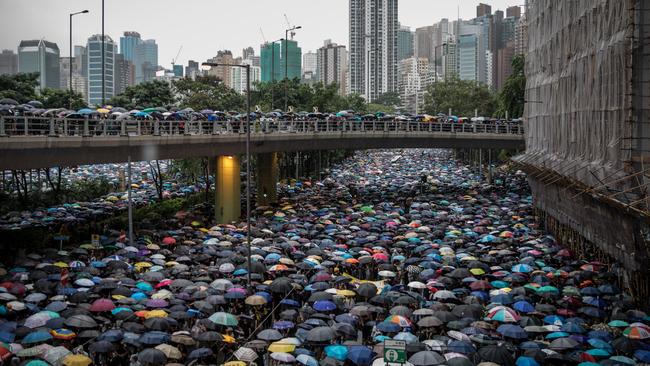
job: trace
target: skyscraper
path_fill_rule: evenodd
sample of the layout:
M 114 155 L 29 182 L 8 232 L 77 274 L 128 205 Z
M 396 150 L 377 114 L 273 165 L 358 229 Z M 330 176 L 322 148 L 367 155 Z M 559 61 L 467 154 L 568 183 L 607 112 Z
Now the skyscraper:
M 317 52 L 317 79 L 325 84 L 331 84 L 336 82 L 338 86 L 340 95 L 345 95 L 347 88 L 347 60 L 348 56 L 345 46 L 332 43 L 331 40 L 326 40 L 323 47 L 319 48 Z
M 136 84 L 154 79 L 158 66 L 158 46 L 155 40 L 151 39 L 147 40 L 142 40 L 140 33 L 132 31 L 126 31 L 120 39 L 120 53 L 124 55 L 124 59 L 133 63 L 135 70 L 135 82 Z
M 233 67 L 230 74 L 231 79 L 230 84 L 235 91 L 241 94 L 245 94 L 247 90 L 247 80 L 246 69 L 239 67 Z M 253 59 L 243 59 L 241 62 L 242 65 L 251 65 L 250 70 L 250 75 L 251 79 L 250 84 L 251 90 L 255 90 L 255 83 L 261 81 L 261 66 L 253 66 Z M 250 57 L 254 56 L 250 53 L 246 53 Z
M 101 34 L 97 34 L 90 37 L 87 42 L 88 58 L 88 103 L 92 105 L 101 105 L 103 101 L 102 98 L 102 38 Z M 114 75 L 115 67 L 115 56 L 117 52 L 117 46 L 109 36 L 105 36 L 104 45 L 105 52 L 104 59 L 104 68 L 105 72 L 104 85 L 104 91 L 105 101 L 115 95 L 115 79 Z
M 208 70 L 208 75 L 214 76 L 218 78 L 227 86 L 232 88 L 231 80 L 231 73 L 234 68 L 227 66 L 217 66 L 215 67 L 211 67 L 209 71 Z M 220 50 L 214 58 L 207 60 L 208 63 L 229 64 L 237 64 L 241 63 L 241 58 L 234 58 L 232 52 L 228 50 Z
M 295 40 L 289 40 L 273 43 L 275 44 L 267 43 L 261 45 L 261 78 L 262 82 L 268 82 L 272 80 L 278 81 L 284 79 L 286 71 L 289 79 L 301 78 L 302 60 L 302 51 Z M 285 59 L 288 58 L 287 68 L 285 70 Z M 285 57 L 285 44 L 286 46 L 287 57 Z
M 383 93 L 397 91 L 397 41 L 398 19 L 398 0 L 350 0 L 349 7 L 350 21 L 349 25 L 350 31 L 350 74 L 351 92 L 362 94 L 369 101 L 373 101 Z
M 518 55 L 525 54 L 527 51 L 528 34 L 526 17 L 525 13 L 518 21 L 515 30 L 515 54 Z
M 11 50 L 3 50 L 0 54 L 0 75 L 5 74 L 10 74 L 10 75 L 18 73 L 18 55 Z
M 115 94 L 119 94 L 123 92 L 130 86 L 135 85 L 135 67 L 133 63 L 125 58 L 124 54 L 116 54 L 115 61 Z
M 60 82 L 59 49 L 56 43 L 46 41 L 42 39 L 40 40 L 25 40 L 20 42 L 18 49 L 18 72 L 24 73 L 39 72 L 39 84 L 41 89 L 46 88 L 60 88 Z
M 303 76 L 306 74 L 311 74 L 312 76 L 316 75 L 317 71 L 317 64 L 318 60 L 317 53 L 312 51 L 310 51 L 303 54 L 303 58 L 302 71 Z
M 255 51 L 254 51 L 253 47 L 247 47 L 242 50 L 242 58 L 245 60 L 252 60 L 255 55 Z
M 397 61 L 412 57 L 414 54 L 414 34 L 409 27 L 402 26 L 398 29 L 397 36 Z
M 486 16 L 487 15 L 491 15 L 492 11 L 492 9 L 490 5 L 482 3 L 481 2 L 478 6 L 477 4 L 477 18 L 480 17 Z
M 193 60 L 189 60 L 188 62 L 188 66 L 185 67 L 185 77 L 195 79 L 196 77 L 201 75 L 198 62 L 197 62 Z

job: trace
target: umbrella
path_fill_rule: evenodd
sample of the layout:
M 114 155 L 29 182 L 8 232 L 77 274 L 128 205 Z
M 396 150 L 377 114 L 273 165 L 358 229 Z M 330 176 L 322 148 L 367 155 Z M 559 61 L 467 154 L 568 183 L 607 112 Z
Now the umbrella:
M 255 361 L 258 357 L 257 353 L 253 350 L 250 348 L 245 347 L 241 347 L 236 352 L 235 350 L 234 355 L 238 360 L 246 362 L 251 362 Z
M 483 347 L 478 350 L 478 354 L 482 360 L 492 362 L 504 366 L 514 366 L 514 359 L 512 353 L 507 348 L 499 346 L 493 345 Z
M 376 354 L 368 348 L 364 346 L 350 346 L 347 354 L 347 358 L 355 364 L 361 366 L 366 366 L 371 364 L 373 358 Z
M 88 357 L 84 355 L 80 354 L 69 354 L 63 359 L 62 364 L 65 366 L 88 366 L 92 364 L 92 360 Z
M 216 312 L 209 317 L 209 320 L 216 324 L 227 326 L 237 326 L 238 322 L 237 318 L 233 315 L 228 313 L 222 312 Z
M 305 339 L 310 342 L 319 343 L 328 342 L 335 338 L 335 333 L 333 329 L 329 327 L 321 326 L 320 327 L 316 327 L 310 330 L 309 331 L 306 336 Z
M 159 365 L 166 363 L 167 357 L 165 353 L 159 349 L 153 348 L 148 348 L 139 352 L 137 357 L 138 361 L 142 364 Z
M 416 366 L 439 365 L 443 364 L 447 361 L 445 358 L 436 352 L 432 351 L 421 351 L 412 355 L 408 360 L 408 362 Z
M 103 353 L 107 353 L 112 352 L 115 348 L 113 344 L 107 341 L 96 341 L 98 342 L 91 343 L 88 349 L 91 354 Z
M 348 351 L 347 347 L 339 345 L 329 345 L 325 347 L 324 351 L 327 356 L 340 361 L 344 361 L 347 357 Z

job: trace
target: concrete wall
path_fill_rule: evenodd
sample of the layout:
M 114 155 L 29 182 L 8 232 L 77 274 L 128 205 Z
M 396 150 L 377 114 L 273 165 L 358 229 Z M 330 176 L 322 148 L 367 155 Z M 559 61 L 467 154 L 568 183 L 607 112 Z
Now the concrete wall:
M 526 66 L 527 81 L 525 118 L 526 124 L 526 153 L 516 159 L 527 170 L 536 205 L 552 224 L 554 232 L 572 243 L 577 239 L 561 233 L 570 232 L 580 236 L 584 251 L 602 254 L 606 261 L 620 263 L 625 269 L 624 281 L 641 296 L 648 296 L 649 265 L 650 252 L 646 233 L 650 216 L 646 194 L 646 172 L 650 158 L 650 94 L 648 85 L 650 65 L 645 45 L 650 37 L 648 1 L 640 0 L 535 0 L 530 2 L 527 16 L 529 39 Z

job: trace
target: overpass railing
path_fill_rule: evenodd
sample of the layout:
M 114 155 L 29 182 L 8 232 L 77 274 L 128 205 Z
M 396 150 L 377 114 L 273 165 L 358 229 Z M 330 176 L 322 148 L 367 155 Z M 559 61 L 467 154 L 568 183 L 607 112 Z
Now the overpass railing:
M 142 136 L 185 136 L 208 135 L 233 135 L 246 133 L 246 121 L 236 121 L 129 120 L 97 119 L 87 118 L 81 119 L 16 116 L 2 116 L 0 120 L 0 137 L 73 137 L 113 136 L 117 137 Z M 484 134 L 494 134 L 523 135 L 524 129 L 520 123 L 466 123 L 444 122 L 394 121 L 344 121 L 324 120 L 302 121 L 259 121 L 251 121 L 252 133 L 266 134 L 289 133 L 336 133 L 359 132 L 377 133 L 388 132 L 411 133 L 426 132 Z

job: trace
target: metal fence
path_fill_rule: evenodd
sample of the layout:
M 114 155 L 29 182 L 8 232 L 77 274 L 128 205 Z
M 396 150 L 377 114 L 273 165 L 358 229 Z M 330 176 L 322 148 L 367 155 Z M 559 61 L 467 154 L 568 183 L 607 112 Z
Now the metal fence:
M 161 136 L 232 135 L 246 132 L 246 121 L 223 121 L 141 120 L 77 119 L 17 116 L 15 117 L 0 117 L 0 137 L 40 136 L 47 137 L 76 137 L 113 136 L 118 137 L 141 136 Z M 350 121 L 314 120 L 312 121 L 251 121 L 251 133 L 266 134 L 275 133 L 298 133 L 302 134 L 319 133 L 348 133 L 352 132 L 375 133 L 436 133 L 495 134 L 524 135 L 523 125 L 519 123 L 472 123 L 397 121 Z

